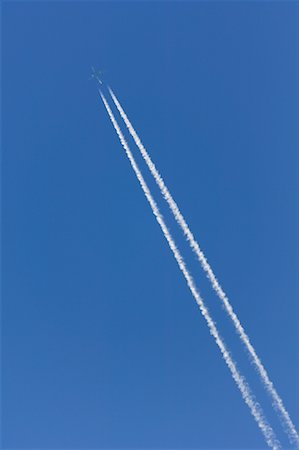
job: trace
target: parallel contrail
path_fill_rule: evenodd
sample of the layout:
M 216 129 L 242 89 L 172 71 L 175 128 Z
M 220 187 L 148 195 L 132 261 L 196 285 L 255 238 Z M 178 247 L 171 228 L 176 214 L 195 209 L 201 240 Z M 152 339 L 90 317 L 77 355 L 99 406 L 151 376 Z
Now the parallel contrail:
M 260 405 L 254 399 L 251 393 L 250 389 L 245 380 L 239 372 L 235 364 L 228 351 L 224 342 L 220 336 L 216 326 L 198 291 L 181 255 L 166 225 L 154 199 L 140 171 L 128 145 L 125 139 L 106 99 L 100 89 L 99 92 L 112 123 L 129 160 L 143 191 L 147 199 L 167 241 L 173 253 L 178 265 L 184 276 L 188 286 L 199 307 L 201 312 L 205 319 L 209 328 L 210 332 L 214 338 L 231 373 L 244 399 L 263 434 L 269 447 L 276 450 L 280 448 L 280 444 L 276 437 L 274 432 L 264 416 Z
M 196 254 L 214 289 L 221 300 L 239 335 L 248 350 L 249 354 L 259 373 L 262 381 L 266 389 L 272 398 L 273 406 L 279 413 L 287 432 L 290 441 L 295 444 L 299 449 L 299 436 L 289 414 L 269 377 L 267 372 L 263 365 L 250 341 L 249 337 L 246 333 L 231 305 L 227 296 L 220 285 L 207 260 L 204 254 L 192 233 L 177 205 L 165 184 L 163 179 L 154 164 L 127 116 L 117 98 L 111 88 L 109 88 L 110 94 L 116 106 L 128 129 L 140 151 L 147 165 L 170 208 L 177 222 L 180 226 L 187 238 L 191 247 Z

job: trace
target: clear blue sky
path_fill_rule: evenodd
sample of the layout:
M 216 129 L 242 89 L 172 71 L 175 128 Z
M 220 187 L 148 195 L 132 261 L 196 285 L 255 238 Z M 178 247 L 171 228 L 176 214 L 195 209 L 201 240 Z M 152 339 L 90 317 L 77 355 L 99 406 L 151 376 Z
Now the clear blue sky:
M 106 448 L 265 449 L 265 443 L 226 368 L 143 195 L 101 103 L 94 82 L 88 80 L 91 64 L 106 71 L 104 76 L 119 97 L 170 188 L 220 280 L 297 426 L 299 422 L 298 313 L 298 212 L 299 26 L 299 4 L 294 2 L 109 2 L 3 2 L 2 7 L 2 448 L 102 449 Z M 283 443 L 288 448 L 284 434 L 259 381 L 228 321 L 160 198 L 162 211 L 181 247 L 210 310 L 241 369 L 250 382 Z M 142 168 L 154 193 L 158 194 L 143 164 Z

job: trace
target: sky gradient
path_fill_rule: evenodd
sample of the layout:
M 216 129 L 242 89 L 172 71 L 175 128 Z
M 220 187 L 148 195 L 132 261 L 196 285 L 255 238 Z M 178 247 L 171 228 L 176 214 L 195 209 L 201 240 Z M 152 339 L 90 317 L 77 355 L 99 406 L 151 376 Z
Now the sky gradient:
M 162 174 L 233 305 L 297 427 L 299 423 L 298 314 L 298 190 L 298 68 L 298 4 L 291 2 L 140 2 L 4 2 L 2 8 L 2 416 L 1 448 L 78 449 L 136 448 L 265 449 L 263 438 L 242 400 L 141 191 L 100 100 L 95 83 L 89 80 L 92 65 L 105 71 L 104 78 L 112 86 Z M 224 312 L 169 213 L 135 148 L 133 152 L 187 261 L 196 282 L 224 338 L 284 445 L 288 449 L 286 438 L 257 377 Z

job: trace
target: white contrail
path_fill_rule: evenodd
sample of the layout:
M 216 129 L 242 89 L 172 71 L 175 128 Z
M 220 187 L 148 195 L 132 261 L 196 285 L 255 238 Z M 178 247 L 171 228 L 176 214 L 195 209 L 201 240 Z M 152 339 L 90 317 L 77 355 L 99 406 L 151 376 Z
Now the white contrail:
M 235 363 L 229 353 L 224 342 L 220 336 L 216 326 L 207 309 L 199 293 L 180 253 L 163 219 L 148 187 L 139 169 L 128 145 L 125 139 L 106 99 L 102 92 L 99 90 L 102 99 L 112 123 L 129 160 L 143 191 L 149 203 L 156 218 L 180 268 L 195 299 L 208 325 L 210 332 L 214 338 L 231 373 L 244 399 L 263 434 L 267 443 L 272 449 L 280 449 L 280 444 L 276 437 L 274 432 L 264 416 L 260 406 L 254 399 L 251 393 L 250 389 L 245 380 L 239 372 Z
M 262 381 L 266 389 L 272 398 L 273 405 L 280 415 L 286 428 L 290 441 L 299 447 L 299 436 L 293 423 L 282 401 L 269 377 L 267 372 L 257 354 L 231 305 L 227 296 L 220 285 L 207 260 L 203 252 L 200 248 L 177 205 L 165 184 L 163 179 L 154 164 L 127 116 L 111 88 L 109 88 L 110 94 L 118 110 L 143 157 L 172 212 L 177 222 L 180 226 L 187 238 L 191 247 L 195 252 L 215 291 L 223 303 L 228 314 L 232 320 L 235 327 L 241 339 L 245 345 L 260 375 Z

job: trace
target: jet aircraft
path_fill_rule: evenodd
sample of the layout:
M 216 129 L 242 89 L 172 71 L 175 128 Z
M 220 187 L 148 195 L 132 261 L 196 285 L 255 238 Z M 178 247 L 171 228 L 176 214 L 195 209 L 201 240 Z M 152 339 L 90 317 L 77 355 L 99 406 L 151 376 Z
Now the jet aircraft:
M 101 79 L 100 80 L 100 75 L 103 73 L 100 71 L 96 71 L 94 67 L 92 65 L 92 73 L 91 78 L 95 79 L 102 85 L 103 83 Z

